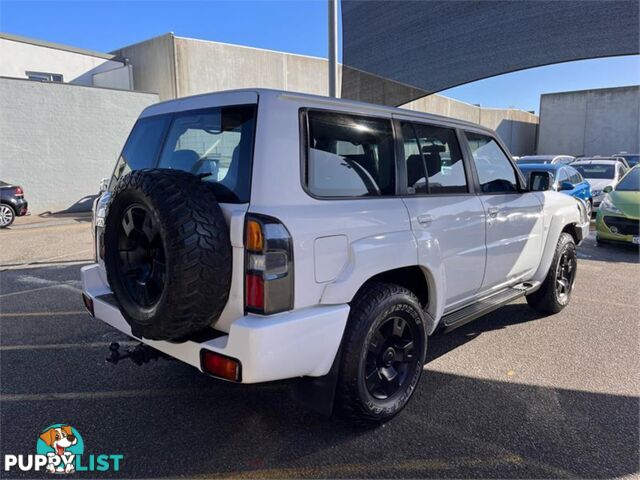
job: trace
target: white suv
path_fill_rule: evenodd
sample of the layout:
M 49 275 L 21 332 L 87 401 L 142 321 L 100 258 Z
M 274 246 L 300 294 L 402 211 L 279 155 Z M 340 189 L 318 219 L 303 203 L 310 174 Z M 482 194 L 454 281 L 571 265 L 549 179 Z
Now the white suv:
M 422 373 L 428 337 L 438 330 L 451 330 L 523 295 L 540 312 L 555 313 L 567 305 L 576 276 L 576 245 L 587 235 L 589 226 L 585 205 L 571 197 L 548 190 L 548 172 L 533 172 L 531 192 L 496 133 L 475 124 L 404 110 L 322 97 L 267 90 L 239 90 L 178 99 L 150 106 L 141 115 L 125 145 L 108 188 L 95 206 L 97 264 L 82 268 L 84 301 L 91 314 L 141 342 L 215 377 L 245 384 L 299 377 L 297 395 L 326 413 L 336 409 L 358 422 L 377 422 L 389 419 L 406 405 Z

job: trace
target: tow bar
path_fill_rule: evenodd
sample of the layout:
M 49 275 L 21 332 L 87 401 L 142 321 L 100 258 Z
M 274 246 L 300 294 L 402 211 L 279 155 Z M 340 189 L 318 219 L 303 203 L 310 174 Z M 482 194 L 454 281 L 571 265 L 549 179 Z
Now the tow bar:
M 110 354 L 105 360 L 116 365 L 120 361 L 129 358 L 137 365 L 141 365 L 160 358 L 170 358 L 165 354 L 145 344 L 141 343 L 130 349 L 126 349 L 124 354 L 120 354 L 120 346 L 118 342 L 114 342 L 109 345 Z

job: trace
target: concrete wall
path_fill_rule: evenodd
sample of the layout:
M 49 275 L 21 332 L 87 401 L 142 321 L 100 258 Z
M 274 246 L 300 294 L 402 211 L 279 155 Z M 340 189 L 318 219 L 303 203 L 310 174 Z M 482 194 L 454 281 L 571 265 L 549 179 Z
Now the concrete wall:
M 633 153 L 640 152 L 640 86 L 625 87 L 547 94 L 541 95 L 540 116 L 540 125 L 538 143 L 538 153 L 543 154 L 600 155 L 608 155 L 622 151 Z
M 121 48 L 111 53 L 128 59 L 133 66 L 133 81 L 136 91 L 151 92 L 159 95 L 160 100 L 172 99 L 177 97 L 177 90 L 175 76 L 175 54 L 174 35 L 169 33 L 148 40 L 137 44 Z
M 177 90 L 177 96 L 187 96 L 207 92 L 241 88 L 262 87 L 322 95 L 326 95 L 328 91 L 328 71 L 327 60 L 321 58 L 297 55 L 280 52 L 179 37 L 175 37 Z
M 538 117 L 528 112 L 512 109 L 495 109 L 475 106 L 446 97 L 435 94 L 411 102 L 403 106 L 403 108 L 431 113 L 459 119 L 479 124 L 495 130 L 508 147 L 513 155 L 523 155 L 535 153 Z
M 0 150 L 0 180 L 23 185 L 32 212 L 59 211 L 71 208 L 89 209 L 92 197 L 97 193 L 100 179 L 110 175 L 129 131 L 142 109 L 158 100 L 157 95 L 56 83 L 47 83 L 13 79 L 0 78 Z
M 59 74 L 63 74 L 63 82 L 84 85 L 94 85 L 93 81 L 94 75 L 102 72 L 111 71 L 108 85 L 104 81 L 102 86 L 113 88 L 131 89 L 128 70 L 121 61 L 105 58 L 110 56 L 92 55 L 18 41 L 0 36 L 0 76 L 27 79 L 26 71 Z
M 162 100 L 209 92 L 241 88 L 262 87 L 322 95 L 328 95 L 328 68 L 327 59 L 180 37 L 167 34 L 112 52 L 129 59 L 133 65 L 135 90 L 157 92 Z M 527 112 L 509 109 L 486 109 L 438 95 L 432 95 L 406 104 L 404 108 L 443 115 L 489 126 L 497 130 L 514 155 L 521 155 L 535 153 L 537 117 Z

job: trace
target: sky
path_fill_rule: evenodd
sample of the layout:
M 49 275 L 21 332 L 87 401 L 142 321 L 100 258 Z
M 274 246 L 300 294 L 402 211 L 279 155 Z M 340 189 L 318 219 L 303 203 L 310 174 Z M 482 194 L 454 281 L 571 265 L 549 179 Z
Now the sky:
M 327 0 L 252 1 L 248 0 L 222 1 L 71 1 L 0 1 L 0 31 L 103 52 L 107 52 L 168 32 L 182 36 L 322 57 L 327 57 Z M 640 84 L 640 56 L 621 57 L 579 61 L 531 69 L 482 80 L 439 93 L 469 103 L 498 108 L 510 107 L 538 112 L 540 94 L 545 93 Z

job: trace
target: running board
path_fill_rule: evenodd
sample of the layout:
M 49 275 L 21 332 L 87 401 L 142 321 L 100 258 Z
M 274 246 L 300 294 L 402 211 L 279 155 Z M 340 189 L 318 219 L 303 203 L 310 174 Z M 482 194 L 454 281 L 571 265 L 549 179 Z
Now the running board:
M 478 318 L 487 314 L 519 298 L 536 290 L 540 285 L 534 285 L 526 283 L 514 286 L 501 291 L 483 299 L 473 304 L 451 313 L 444 316 L 442 320 L 443 326 L 443 333 L 447 333 Z

